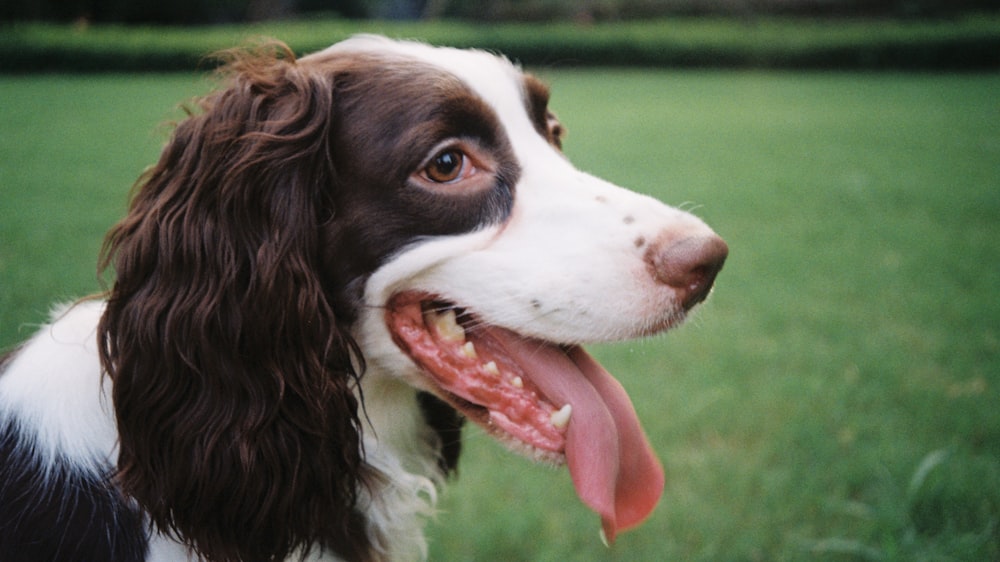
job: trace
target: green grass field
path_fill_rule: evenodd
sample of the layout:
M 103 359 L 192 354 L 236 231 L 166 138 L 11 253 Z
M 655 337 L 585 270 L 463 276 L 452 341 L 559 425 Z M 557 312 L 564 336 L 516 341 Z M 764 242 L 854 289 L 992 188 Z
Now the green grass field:
M 539 70 L 554 86 L 553 106 L 568 126 L 567 152 L 581 168 L 695 211 L 727 238 L 732 252 L 713 297 L 685 328 L 650 341 L 598 347 L 595 353 L 629 390 L 668 475 L 663 501 L 649 521 L 608 550 L 598 541 L 598 520 L 576 500 L 567 474 L 513 457 L 476 430 L 468 431 L 460 477 L 442 498 L 439 523 L 431 525 L 431 560 L 577 561 L 1000 560 L 1000 273 L 1000 75 L 977 75 Z M 176 103 L 207 88 L 205 81 L 191 75 L 0 77 L 0 346 L 7 347 L 30 334 L 51 302 L 97 291 L 95 259 L 104 230 L 122 213 L 130 183 L 155 157 L 167 131 L 159 124 L 178 115 Z

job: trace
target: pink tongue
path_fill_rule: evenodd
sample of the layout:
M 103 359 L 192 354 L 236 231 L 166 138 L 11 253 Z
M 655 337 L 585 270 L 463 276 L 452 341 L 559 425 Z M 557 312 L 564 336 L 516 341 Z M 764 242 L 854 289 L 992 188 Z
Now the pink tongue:
M 620 384 L 579 346 L 566 350 L 499 330 L 494 333 L 530 378 L 556 407 L 567 403 L 572 406 L 572 414 L 566 435 L 566 454 L 568 466 L 577 494 L 583 502 L 601 516 L 604 535 L 612 543 L 618 531 L 637 526 L 652 512 L 662 493 L 664 482 L 663 468 L 650 446 L 628 396 Z

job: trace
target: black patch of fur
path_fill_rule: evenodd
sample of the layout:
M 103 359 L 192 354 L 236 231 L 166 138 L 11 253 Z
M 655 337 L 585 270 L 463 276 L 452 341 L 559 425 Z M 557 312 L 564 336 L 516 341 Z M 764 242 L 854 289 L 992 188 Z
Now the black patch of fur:
M 147 537 L 140 513 L 109 483 L 107 474 L 95 475 L 60 459 L 45 468 L 39 459 L 33 440 L 24 436 L 15 422 L 0 422 L 0 558 L 3 562 L 96 561 L 135 562 L 146 560 Z
M 458 459 L 461 452 L 461 433 L 465 419 L 455 409 L 431 394 L 426 392 L 421 392 L 416 396 L 425 420 L 438 435 L 440 442 L 440 449 L 438 462 L 442 472 L 448 474 L 457 472 Z

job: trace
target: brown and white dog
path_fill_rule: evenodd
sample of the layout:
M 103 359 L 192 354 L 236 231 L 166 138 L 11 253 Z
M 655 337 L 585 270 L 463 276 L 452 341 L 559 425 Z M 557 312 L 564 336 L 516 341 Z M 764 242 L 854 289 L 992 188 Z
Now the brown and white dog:
M 704 223 L 689 214 L 580 172 L 560 152 L 561 127 L 547 108 L 548 91 L 542 83 L 495 55 L 361 35 L 297 61 L 281 46 L 231 56 L 227 87 L 207 96 L 176 129 L 157 165 L 140 178 L 127 216 L 107 234 L 103 264 L 117 275 L 105 297 L 57 309 L 50 324 L 0 362 L 0 559 L 5 560 L 407 560 L 427 555 L 421 528 L 439 487 L 458 461 L 462 420 L 470 419 L 511 448 L 543 462 L 566 463 L 581 501 L 599 514 L 606 539 L 645 520 L 662 493 L 663 473 L 622 387 L 582 349 L 581 344 L 647 336 L 675 326 L 709 293 L 728 248 Z

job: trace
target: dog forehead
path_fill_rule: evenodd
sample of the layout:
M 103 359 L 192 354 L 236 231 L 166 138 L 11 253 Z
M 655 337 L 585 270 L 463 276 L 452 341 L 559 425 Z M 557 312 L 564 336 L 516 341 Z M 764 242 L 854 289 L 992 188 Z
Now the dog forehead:
M 480 50 L 439 47 L 414 41 L 395 40 L 373 35 L 359 35 L 335 44 L 319 54 L 354 53 L 381 55 L 389 55 L 396 58 L 413 60 L 454 76 L 492 108 L 506 125 L 509 133 L 530 132 L 534 129 L 527 112 L 524 76 L 520 69 L 504 57 Z

